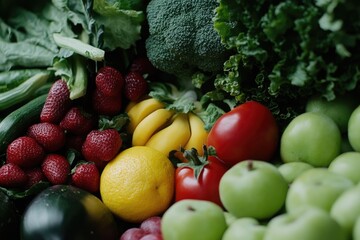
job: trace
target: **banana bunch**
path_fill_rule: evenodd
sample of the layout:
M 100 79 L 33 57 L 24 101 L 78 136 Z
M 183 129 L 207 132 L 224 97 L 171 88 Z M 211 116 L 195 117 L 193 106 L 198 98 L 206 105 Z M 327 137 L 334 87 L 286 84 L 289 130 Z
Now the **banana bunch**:
M 154 98 L 148 98 L 137 103 L 132 102 L 127 106 L 126 111 L 130 119 L 130 121 L 127 130 L 132 136 L 132 146 L 148 146 L 158 150 L 168 155 L 171 150 L 180 150 L 181 146 L 186 149 L 196 148 L 199 154 L 203 155 L 203 145 L 206 141 L 208 134 L 204 127 L 204 123 L 195 113 L 181 113 L 166 109 L 165 108 L 164 104 Z

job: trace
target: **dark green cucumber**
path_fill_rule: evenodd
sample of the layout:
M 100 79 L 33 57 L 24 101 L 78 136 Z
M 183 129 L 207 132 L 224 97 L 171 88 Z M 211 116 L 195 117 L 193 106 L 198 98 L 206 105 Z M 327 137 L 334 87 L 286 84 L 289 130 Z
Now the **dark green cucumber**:
M 40 114 L 46 99 L 47 95 L 48 94 L 44 94 L 28 102 L 12 112 L 7 115 L 0 123 L 0 154 L 4 153 L 9 143 L 10 143 L 16 138 L 20 136 L 25 133 L 26 129 L 32 124 L 39 121 Z
M 52 239 L 81 240 L 119 240 L 119 233 L 115 219 L 110 211 L 98 197 L 86 191 L 70 185 L 55 185 L 46 189 L 36 196 L 29 204 L 23 215 L 20 225 L 20 234 L 22 240 L 48 240 Z

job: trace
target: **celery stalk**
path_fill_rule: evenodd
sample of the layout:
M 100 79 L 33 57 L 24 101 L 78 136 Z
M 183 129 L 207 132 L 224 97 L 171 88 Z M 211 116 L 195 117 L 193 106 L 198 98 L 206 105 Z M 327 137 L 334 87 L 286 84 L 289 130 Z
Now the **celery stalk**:
M 91 59 L 95 61 L 102 61 L 104 60 L 105 52 L 104 50 L 97 48 L 89 44 L 85 43 L 80 40 L 68 37 L 66 37 L 56 33 L 54 33 L 53 36 L 55 43 L 59 46 L 70 50 L 87 58 Z

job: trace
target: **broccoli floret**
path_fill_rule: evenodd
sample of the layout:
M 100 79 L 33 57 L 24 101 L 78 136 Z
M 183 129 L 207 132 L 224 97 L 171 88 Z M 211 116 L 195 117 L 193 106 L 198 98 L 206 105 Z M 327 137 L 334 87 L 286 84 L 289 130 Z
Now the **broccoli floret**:
M 151 0 L 147 7 L 147 17 L 149 28 L 149 35 L 146 41 L 146 48 L 148 57 L 152 64 L 160 70 L 174 75 L 181 78 L 185 76 L 189 76 L 198 71 L 209 73 L 215 73 L 222 70 L 224 62 L 228 59 L 228 50 L 222 45 L 220 37 L 215 30 L 213 24 L 213 18 L 215 15 L 215 9 L 218 5 L 217 0 L 180 0 L 176 1 L 170 0 Z

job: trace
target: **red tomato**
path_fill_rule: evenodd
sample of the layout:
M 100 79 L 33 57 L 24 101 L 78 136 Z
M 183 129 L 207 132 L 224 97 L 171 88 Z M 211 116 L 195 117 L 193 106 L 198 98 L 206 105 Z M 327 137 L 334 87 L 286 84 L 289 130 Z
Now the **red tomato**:
M 221 116 L 215 123 L 209 133 L 207 141 L 207 146 L 212 146 L 215 148 L 218 158 L 230 167 L 241 161 L 249 159 L 269 161 L 273 156 L 277 148 L 279 139 L 279 130 L 275 119 L 269 109 L 265 106 L 255 101 L 248 101 L 238 106 Z
M 226 166 L 217 160 L 210 157 L 208 163 L 204 165 L 197 179 L 194 173 L 194 168 L 187 166 L 181 166 L 176 169 L 175 188 L 175 201 L 179 201 L 185 199 L 195 199 L 212 201 L 222 207 L 219 194 L 219 184 L 220 180 L 223 175 L 228 169 Z

